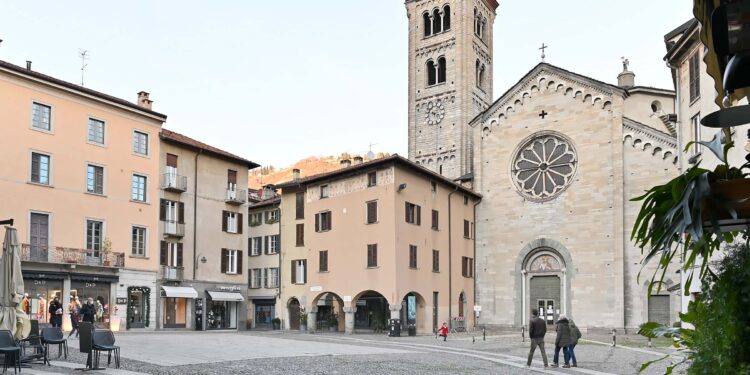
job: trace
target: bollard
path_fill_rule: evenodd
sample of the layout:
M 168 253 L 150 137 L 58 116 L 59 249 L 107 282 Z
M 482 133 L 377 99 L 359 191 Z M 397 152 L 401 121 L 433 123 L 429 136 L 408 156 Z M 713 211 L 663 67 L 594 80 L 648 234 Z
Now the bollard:
M 483 327 L 483 341 L 486 341 L 486 328 Z
M 521 332 L 522 342 L 525 342 L 525 326 L 522 326 Z
M 612 332 L 612 346 L 615 347 L 616 347 L 616 329 L 613 329 Z

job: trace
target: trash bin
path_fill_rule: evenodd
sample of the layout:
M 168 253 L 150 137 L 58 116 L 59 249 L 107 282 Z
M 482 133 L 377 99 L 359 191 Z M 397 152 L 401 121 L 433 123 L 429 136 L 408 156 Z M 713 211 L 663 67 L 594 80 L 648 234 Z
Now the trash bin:
M 401 320 L 399 319 L 390 319 L 389 322 L 389 337 L 400 337 L 401 331 Z
M 416 324 L 414 323 L 409 323 L 408 326 L 408 336 L 416 336 Z

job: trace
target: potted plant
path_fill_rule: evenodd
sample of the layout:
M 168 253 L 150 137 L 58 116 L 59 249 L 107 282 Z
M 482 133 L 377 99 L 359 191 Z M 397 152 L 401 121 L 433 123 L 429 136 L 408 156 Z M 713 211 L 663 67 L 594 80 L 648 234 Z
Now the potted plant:
M 722 129 L 710 142 L 692 142 L 687 145 L 685 151 L 695 144 L 700 144 L 715 154 L 722 163 L 712 170 L 702 169 L 697 156 L 690 161 L 693 165 L 679 176 L 662 185 L 655 186 L 639 197 L 630 200 L 643 202 L 636 219 L 630 239 L 644 252 L 643 266 L 654 258 L 658 259 L 658 266 L 651 279 L 649 294 L 655 284 L 659 289 L 667 269 L 682 246 L 683 266 L 684 271 L 691 270 L 697 261 L 702 261 L 699 274 L 701 278 L 707 273 L 709 257 L 725 243 L 732 242 L 736 234 L 731 226 L 726 225 L 726 220 L 735 221 L 741 218 L 750 218 L 750 179 L 746 179 L 748 162 L 737 168 L 728 164 L 727 155 L 733 144 Z M 687 278 L 687 289 L 692 281 L 692 273 Z
M 308 315 L 304 307 L 300 307 L 299 320 L 299 330 L 303 332 L 307 331 L 307 323 Z
M 101 252 L 101 256 L 103 261 L 103 265 L 106 266 L 110 266 L 111 264 L 111 260 L 109 255 L 111 254 L 112 246 L 111 240 L 108 237 L 104 239 Z
M 276 317 L 272 319 L 272 322 L 273 330 L 279 330 L 281 326 L 281 319 L 277 317 Z
M 251 220 L 249 225 L 252 227 L 256 227 L 260 225 L 261 224 L 260 221 L 256 220 Z
M 330 332 L 334 332 L 338 331 L 338 316 L 336 313 L 332 312 L 327 317 L 328 324 Z

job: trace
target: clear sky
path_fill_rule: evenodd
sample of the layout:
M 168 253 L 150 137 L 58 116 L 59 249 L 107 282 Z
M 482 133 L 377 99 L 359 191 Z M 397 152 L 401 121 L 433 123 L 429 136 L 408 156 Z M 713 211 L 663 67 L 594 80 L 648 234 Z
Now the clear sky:
M 169 115 L 166 127 L 266 165 L 285 166 L 307 156 L 367 152 L 369 143 L 375 143 L 373 150 L 407 155 L 407 20 L 403 0 L 148 1 L 144 0 L 113 1 L 4 0 L 0 12 L 0 59 L 20 65 L 32 59 L 33 69 L 68 81 L 80 83 L 79 48 L 90 51 L 85 86 L 135 102 L 137 91 L 150 91 L 156 111 Z M 614 84 L 621 69 L 620 56 L 628 56 L 638 84 L 672 89 L 671 76 L 662 59 L 665 53 L 663 35 L 692 17 L 690 0 L 508 0 L 501 1 L 494 27 L 494 99 L 540 61 L 540 43 L 549 45 L 546 62 Z

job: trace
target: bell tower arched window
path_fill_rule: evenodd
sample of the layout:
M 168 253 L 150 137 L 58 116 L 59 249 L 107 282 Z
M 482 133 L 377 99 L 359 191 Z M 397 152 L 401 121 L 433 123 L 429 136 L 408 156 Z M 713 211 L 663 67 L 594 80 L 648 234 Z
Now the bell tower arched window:
M 427 84 L 428 86 L 435 85 L 437 82 L 437 70 L 434 61 L 430 60 L 428 60 L 426 65 L 427 75 Z
M 446 4 L 443 8 L 443 30 L 446 31 L 450 30 L 451 26 L 451 19 L 450 6 Z
M 433 27 L 432 27 L 434 35 L 435 34 L 440 33 L 442 30 L 442 17 L 439 10 L 438 9 L 434 9 L 432 15 L 432 22 Z
M 437 77 L 437 83 L 444 83 L 446 80 L 446 61 L 445 57 L 440 57 L 438 58 Z
M 432 23 L 429 12 L 425 12 L 424 14 L 423 12 L 424 35 L 426 37 L 431 35 L 432 33 Z

